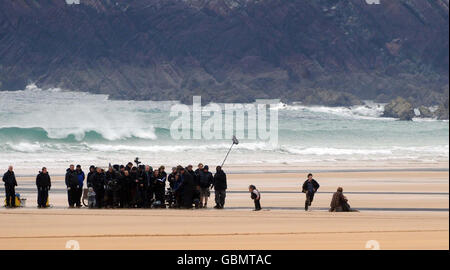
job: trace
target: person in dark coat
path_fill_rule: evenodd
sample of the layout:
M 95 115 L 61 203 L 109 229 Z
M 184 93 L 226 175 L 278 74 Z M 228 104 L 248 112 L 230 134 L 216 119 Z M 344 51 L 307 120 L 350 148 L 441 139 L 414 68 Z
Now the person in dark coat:
M 74 165 L 70 165 L 70 167 L 66 170 L 65 181 L 68 193 L 68 199 L 69 207 L 72 208 L 75 206 L 76 202 L 77 194 L 77 190 L 79 186 L 78 176 L 76 171 Z
M 164 208 L 165 206 L 165 190 L 167 174 L 166 174 L 164 166 L 162 166 L 157 170 L 155 170 L 154 179 L 153 181 L 154 185 L 155 198 L 155 202 L 158 202 L 158 207 Z
M 16 178 L 13 170 L 13 166 L 9 166 L 8 171 L 3 175 L 2 180 L 3 181 L 5 186 L 6 200 L 6 207 L 14 207 L 16 206 L 15 201 L 15 188 L 17 184 Z
M 88 187 L 93 187 L 92 184 L 92 182 L 93 178 L 92 178 L 96 171 L 96 167 L 93 165 L 92 164 L 89 168 L 89 172 L 86 178 L 87 182 L 87 187 L 90 188 Z
M 227 180 L 226 175 L 222 169 L 221 166 L 217 166 L 216 169 L 216 173 L 214 176 L 213 181 L 213 185 L 215 192 L 215 198 L 216 206 L 213 208 L 219 209 L 223 209 L 225 204 L 226 193 L 227 187 Z
M 38 190 L 38 194 L 37 199 L 38 208 L 46 208 L 47 206 L 48 197 L 48 193 L 51 187 L 51 179 L 49 175 L 46 167 L 43 167 L 41 171 L 39 173 L 36 178 L 36 185 Z
M 130 206 L 130 192 L 131 180 L 130 176 L 129 171 L 124 168 L 121 172 L 120 185 L 121 185 L 120 198 L 120 208 L 129 208 Z
M 210 195 L 210 190 L 213 185 L 213 176 L 211 172 L 209 172 L 209 168 L 206 164 L 203 169 L 203 172 L 199 173 L 200 196 L 200 207 L 203 208 L 207 208 L 207 205 L 208 199 Z
M 181 180 L 181 184 L 179 188 L 181 189 L 182 205 L 183 208 L 191 209 L 192 208 L 194 193 L 195 185 L 193 173 L 191 174 L 188 170 L 187 168 L 182 168 L 180 171 Z
M 85 177 L 85 173 L 83 171 L 81 167 L 81 165 L 77 165 L 76 168 L 77 175 L 78 179 L 78 186 L 76 190 L 76 207 L 80 208 L 82 206 L 81 204 L 81 200 L 83 189 Z
M 314 198 L 315 193 L 316 193 L 320 186 L 317 181 L 313 179 L 313 176 L 310 172 L 307 177 L 308 178 L 304 183 L 302 187 L 302 192 L 306 194 L 305 207 L 305 211 L 307 211 L 312 202 Z
M 120 191 L 119 174 L 111 165 L 108 170 L 105 174 L 105 178 L 106 182 L 105 184 L 106 188 L 105 193 L 106 191 L 106 207 L 111 208 L 117 208 L 119 205 L 119 193 Z
M 168 176 L 167 179 L 169 183 L 169 187 L 173 190 L 176 182 L 177 169 L 178 168 L 174 167 L 173 166 L 172 171 Z
M 143 165 L 139 165 L 139 168 L 137 174 L 137 206 L 138 208 L 142 208 L 146 207 L 147 203 L 147 197 L 148 181 L 145 167 L 147 166 Z
M 103 208 L 104 205 L 105 191 L 106 177 L 104 172 L 101 168 L 97 167 L 96 172 L 93 177 L 93 181 L 92 184 L 94 189 L 96 202 L 96 207 L 99 208 Z

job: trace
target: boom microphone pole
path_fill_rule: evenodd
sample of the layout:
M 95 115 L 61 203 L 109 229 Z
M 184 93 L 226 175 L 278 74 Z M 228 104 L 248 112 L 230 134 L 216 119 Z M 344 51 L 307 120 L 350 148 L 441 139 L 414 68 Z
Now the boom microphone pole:
M 238 138 L 237 140 L 236 136 L 233 136 L 232 139 L 233 142 L 225 157 L 225 158 L 222 163 L 221 167 L 223 167 L 224 164 L 228 156 L 231 151 L 232 147 L 236 144 L 237 146 L 239 143 Z

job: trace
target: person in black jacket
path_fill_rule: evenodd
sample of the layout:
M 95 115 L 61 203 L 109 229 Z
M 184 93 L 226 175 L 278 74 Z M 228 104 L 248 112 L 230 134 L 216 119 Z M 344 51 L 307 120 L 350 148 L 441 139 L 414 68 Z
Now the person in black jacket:
M 17 185 L 17 183 L 13 169 L 13 166 L 9 166 L 8 171 L 3 175 L 2 179 L 5 185 L 6 201 L 6 207 L 15 207 L 15 188 Z
M 91 165 L 89 169 L 89 172 L 86 178 L 87 182 L 87 188 L 92 187 L 92 179 L 94 178 L 92 178 L 96 171 L 96 167 L 93 165 Z
M 195 186 L 193 174 L 190 173 L 187 168 L 181 168 L 180 170 L 181 184 L 179 188 L 181 192 L 182 203 L 182 207 L 184 208 L 191 209 L 193 206 L 193 199 Z
M 77 191 L 79 187 L 79 185 L 78 176 L 76 171 L 74 165 L 70 165 L 70 167 L 66 170 L 65 181 L 68 193 L 68 198 L 69 208 L 73 208 L 75 206 L 77 197 Z
M 216 206 L 213 208 L 219 209 L 223 209 L 224 207 L 226 195 L 227 184 L 227 180 L 226 175 L 222 169 L 221 166 L 217 166 L 216 169 L 216 174 L 214 175 L 213 184 L 215 192 L 215 198 Z
M 302 187 L 302 192 L 306 194 L 305 207 L 305 211 L 307 211 L 312 202 L 314 198 L 314 194 L 316 193 L 320 186 L 317 181 L 313 179 L 313 176 L 310 172 L 307 177 L 309 178 L 304 182 L 304 183 Z
M 105 191 L 106 177 L 104 171 L 99 167 L 98 166 L 96 172 L 94 175 L 92 184 L 94 189 L 96 202 L 96 207 L 98 208 L 102 208 L 104 204 L 103 205 L 105 195 Z
M 51 180 L 47 170 L 44 166 L 41 171 L 39 173 L 36 178 L 36 184 L 38 191 L 37 204 L 38 202 L 38 208 L 45 208 L 47 207 L 48 193 L 51 187 Z
M 137 206 L 138 208 L 142 208 L 146 207 L 147 203 L 147 194 L 148 184 L 147 175 L 145 169 L 145 165 L 139 165 L 137 176 Z
M 213 176 L 211 172 L 209 172 L 209 168 L 208 165 L 205 165 L 202 172 L 199 172 L 198 177 L 199 177 L 200 193 L 200 208 L 207 208 L 208 199 L 210 195 L 210 188 L 212 187 L 213 183 Z

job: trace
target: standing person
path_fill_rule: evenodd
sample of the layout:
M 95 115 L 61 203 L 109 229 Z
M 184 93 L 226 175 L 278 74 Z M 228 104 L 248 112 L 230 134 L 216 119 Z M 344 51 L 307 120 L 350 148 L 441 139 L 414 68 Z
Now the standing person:
M 176 167 L 172 167 L 172 172 L 168 175 L 167 179 L 169 183 L 169 185 L 172 190 L 173 191 L 176 181 L 177 169 Z
M 155 198 L 156 206 L 163 208 L 165 208 L 165 193 L 166 179 L 167 175 L 164 171 L 164 167 L 162 166 L 157 170 L 155 170 L 154 175 L 154 184 Z
M 71 164 L 69 168 L 66 170 L 65 181 L 68 193 L 68 200 L 69 208 L 74 208 L 74 207 L 76 203 L 77 193 L 77 189 L 79 185 L 77 173 L 73 164 Z
M 91 165 L 89 168 L 89 172 L 86 179 L 87 181 L 87 188 L 92 187 L 92 178 L 96 171 L 96 169 L 94 165 Z
M 122 173 L 120 174 L 122 175 L 121 180 L 121 190 L 120 207 L 123 208 L 129 208 L 130 206 L 130 191 L 131 179 L 128 171 L 124 169 Z
M 98 208 L 102 208 L 104 204 L 105 191 L 105 187 L 106 177 L 104 172 L 100 167 L 96 167 L 96 172 L 93 177 L 93 181 L 92 184 L 94 189 L 96 202 L 96 207 Z
M 226 175 L 222 169 L 221 166 L 217 166 L 216 169 L 216 174 L 214 175 L 213 184 L 215 192 L 215 198 L 216 206 L 213 208 L 219 209 L 223 209 L 225 204 L 226 193 L 227 185 L 227 180 Z
M 78 183 L 79 183 L 78 187 L 76 191 L 76 207 L 80 208 L 81 206 L 81 200 L 83 189 L 85 177 L 85 173 L 82 170 L 81 165 L 77 165 L 76 168 L 77 175 L 78 179 Z
M 7 172 L 3 175 L 2 180 L 3 181 L 5 186 L 6 200 L 6 207 L 14 207 L 16 206 L 15 201 L 15 188 L 17 185 L 15 174 L 13 170 L 13 166 L 9 166 Z
M 306 195 L 305 206 L 305 211 L 307 211 L 312 202 L 314 198 L 315 193 L 316 193 L 320 186 L 317 181 L 313 179 L 313 176 L 310 172 L 307 176 L 307 179 L 304 183 L 302 187 L 302 192 L 307 194 Z
M 206 164 L 203 169 L 203 173 L 200 173 L 199 175 L 200 193 L 200 208 L 207 208 L 207 205 L 208 199 L 210 195 L 210 188 L 212 187 L 213 183 L 213 176 L 211 172 L 209 172 L 209 168 Z
M 195 171 L 195 174 L 198 175 L 203 171 L 204 166 L 201 162 L 200 164 L 199 162 L 198 167 Z
M 191 209 L 192 208 L 195 186 L 193 173 L 192 175 L 187 168 L 182 168 L 180 169 L 181 179 L 181 184 L 179 188 L 181 189 L 182 204 L 183 208 Z
M 147 194 L 148 184 L 146 172 L 146 166 L 144 165 L 139 165 L 137 181 L 137 206 L 138 208 L 142 208 L 146 207 L 147 203 Z
M 49 175 L 46 167 L 43 167 L 41 171 L 39 173 L 36 178 L 36 184 L 38 191 L 37 204 L 38 202 L 38 208 L 46 208 L 47 206 L 48 197 L 48 193 L 51 187 L 51 179 Z
M 249 191 L 251 194 L 251 199 L 255 200 L 254 201 L 255 207 L 254 211 L 260 211 L 262 209 L 261 206 L 260 202 L 261 196 L 260 192 L 258 191 L 254 185 L 250 185 L 249 187 Z

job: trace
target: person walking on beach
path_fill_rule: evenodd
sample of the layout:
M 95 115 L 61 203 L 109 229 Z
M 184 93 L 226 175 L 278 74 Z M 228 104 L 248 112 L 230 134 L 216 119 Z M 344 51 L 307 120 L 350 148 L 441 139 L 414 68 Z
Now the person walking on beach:
M 13 166 L 9 166 L 8 171 L 3 175 L 2 180 L 3 181 L 5 186 L 6 200 L 6 207 L 15 207 L 15 188 L 17 184 L 16 178 L 13 170 Z
M 81 200 L 83 189 L 84 182 L 85 178 L 85 174 L 82 169 L 80 164 L 76 166 L 76 170 L 78 181 L 78 186 L 76 190 L 76 207 L 80 208 L 81 206 Z
M 49 191 L 51 187 L 51 179 L 49 175 L 46 167 L 43 167 L 41 171 L 39 173 L 36 178 L 36 184 L 38 191 L 37 204 L 38 202 L 38 208 L 47 208 L 48 194 Z
M 66 171 L 65 179 L 65 183 L 67 188 L 68 195 L 68 199 L 69 207 L 73 209 L 76 203 L 77 194 L 77 190 L 79 185 L 77 172 L 75 171 L 75 167 L 72 163 L 69 168 Z
M 215 192 L 215 198 L 216 206 L 213 208 L 219 209 L 223 209 L 225 204 L 226 193 L 227 185 L 227 180 L 226 175 L 223 170 L 221 166 L 217 166 L 216 169 L 216 173 L 214 176 L 213 181 L 213 185 Z
M 313 179 L 313 176 L 310 172 L 307 177 L 308 178 L 304 183 L 302 187 L 302 192 L 307 194 L 306 195 L 305 206 L 305 211 L 307 211 L 312 202 L 314 198 L 315 193 L 316 193 L 320 186 L 317 181 Z
M 262 208 L 260 203 L 261 195 L 259 191 L 254 185 L 250 185 L 249 187 L 249 191 L 251 195 L 251 199 L 255 200 L 254 201 L 255 207 L 254 211 L 260 211 Z

